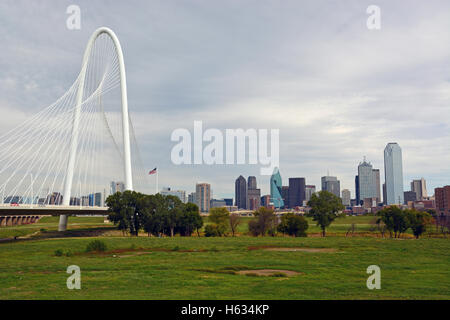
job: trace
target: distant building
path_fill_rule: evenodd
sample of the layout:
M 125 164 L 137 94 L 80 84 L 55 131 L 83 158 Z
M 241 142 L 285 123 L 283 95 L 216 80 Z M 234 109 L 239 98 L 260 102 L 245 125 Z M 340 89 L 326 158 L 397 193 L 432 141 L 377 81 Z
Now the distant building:
M 46 204 L 53 205 L 61 205 L 63 200 L 63 196 L 58 192 L 53 192 L 52 194 L 47 196 L 47 200 L 45 202 Z
M 210 207 L 212 208 L 223 207 L 227 206 L 226 202 L 222 199 L 221 200 L 215 199 L 211 199 L 210 203 Z
M 71 197 L 70 200 L 69 205 L 81 206 L 80 205 L 80 198 L 75 197 Z
M 378 203 L 382 201 L 381 196 L 380 185 L 381 187 L 380 178 L 380 170 L 378 169 L 373 169 L 373 173 L 374 177 L 375 186 L 377 201 Z
M 230 207 L 233 206 L 233 198 L 225 198 L 223 199 L 225 202 L 227 207 L 228 206 Z
M 342 192 L 342 204 L 345 206 L 350 206 L 351 204 L 351 194 L 349 190 L 347 189 L 343 189 Z
M 251 176 L 249 178 L 248 176 L 247 197 L 247 207 L 245 207 L 249 210 L 258 210 L 261 205 L 260 202 L 261 194 L 260 189 L 257 189 L 257 185 L 256 178 L 257 177 Z
M 284 208 L 290 208 L 289 193 L 289 186 L 282 186 L 281 190 L 281 194 L 284 204 Z
M 340 198 L 340 181 L 334 176 L 325 176 L 321 178 L 321 190 L 324 190 L 332 193 L 338 197 Z
M 164 187 L 160 192 L 161 195 L 167 196 L 169 195 L 178 197 L 182 203 L 186 203 L 186 192 L 183 190 L 171 190 L 171 188 L 169 187 Z
M 378 196 L 377 194 L 376 187 L 375 174 L 372 165 L 364 159 L 363 162 L 359 163 L 358 168 L 358 193 L 355 197 L 361 201 L 367 198 L 373 198 Z M 378 173 L 379 175 L 379 170 Z M 379 176 L 378 179 L 379 181 Z
M 388 143 L 384 150 L 385 179 L 386 189 L 386 195 L 387 199 L 386 203 L 387 205 L 398 204 L 403 204 L 404 202 L 403 176 L 402 157 L 402 152 L 400 146 L 396 143 Z
M 357 174 L 355 177 L 355 198 L 357 205 L 361 205 L 361 200 L 359 194 L 360 196 L 359 181 L 359 177 Z
M 254 176 L 249 176 L 248 179 L 248 185 L 247 189 L 256 189 L 257 187 L 256 177 Z
M 415 192 L 416 194 L 416 200 L 419 201 L 423 200 L 427 197 L 426 182 L 424 178 L 419 179 L 421 180 L 413 180 L 411 183 L 411 191 Z
M 235 184 L 235 195 L 236 203 L 235 205 L 240 209 L 247 209 L 247 184 L 245 178 L 241 175 L 236 179 Z
M 110 193 L 111 195 L 116 193 L 117 192 L 124 192 L 125 188 L 124 183 L 122 182 L 118 182 L 112 181 L 110 184 Z
M 408 204 L 408 202 L 411 202 L 416 201 L 417 196 L 416 193 L 417 192 L 411 191 L 405 191 L 404 194 L 404 204 Z
M 268 207 L 270 204 L 270 195 L 265 195 L 261 197 L 261 206 Z
M 383 192 L 383 204 L 385 204 L 386 206 L 387 200 L 386 189 L 386 185 L 384 182 L 382 186 Z
M 313 195 L 316 191 L 316 186 L 314 185 L 306 185 L 305 188 L 305 201 L 309 201 L 311 199 L 312 193 Z
M 98 192 L 94 194 L 94 206 L 101 207 L 103 207 L 104 206 L 104 202 L 103 195 L 101 192 Z
M 278 168 L 275 168 L 273 173 L 270 179 L 270 196 L 271 202 L 275 208 L 280 208 L 284 207 L 284 202 L 282 198 L 281 192 L 282 186 L 282 181 L 280 173 Z
M 196 204 L 196 196 L 195 192 L 193 192 L 189 194 L 188 197 L 188 203 L 192 203 Z
M 197 183 L 196 186 L 196 193 L 195 191 L 196 197 L 196 203 L 198 206 L 200 211 L 203 212 L 209 212 L 210 208 L 211 191 L 211 187 L 210 184 L 206 183 Z
M 377 197 L 370 197 L 368 198 L 364 198 L 363 201 L 363 207 L 365 208 L 369 208 L 376 207 L 377 205 Z
M 450 215 L 450 186 L 446 186 L 439 188 L 435 188 L 435 198 L 436 214 L 439 215 Z
M 289 178 L 289 192 L 288 190 L 289 198 L 289 207 L 292 208 L 299 206 L 303 206 L 303 202 L 305 199 L 305 178 Z

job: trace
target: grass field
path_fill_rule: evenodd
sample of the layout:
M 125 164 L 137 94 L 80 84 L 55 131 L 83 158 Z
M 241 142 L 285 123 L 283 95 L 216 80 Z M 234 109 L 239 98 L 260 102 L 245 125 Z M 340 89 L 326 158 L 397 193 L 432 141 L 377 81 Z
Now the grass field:
M 337 221 L 329 231 L 332 236 L 326 238 L 254 237 L 245 236 L 220 238 L 188 237 L 160 238 L 142 236 L 137 238 L 123 237 L 110 226 L 103 224 L 103 218 L 69 218 L 70 230 L 66 235 L 79 237 L 51 238 L 57 226 L 57 218 L 50 217 L 42 219 L 39 224 L 15 227 L 19 230 L 26 229 L 30 239 L 0 243 L 0 299 L 450 299 L 450 239 L 387 239 L 371 237 L 343 237 L 351 223 L 357 223 L 357 230 L 364 232 L 370 229 L 370 222 L 374 217 L 349 217 Z M 78 265 L 81 269 L 81 290 L 70 290 L 66 288 L 67 270 L 68 265 Z M 381 290 L 370 290 L 366 288 L 367 267 L 374 264 L 381 268 Z M 278 273 L 273 276 L 257 276 L 255 271 L 248 275 L 237 274 L 240 270 L 255 270 L 271 269 L 294 271 L 299 273 L 290 277 Z M 109 246 L 106 253 L 85 253 L 86 245 L 94 239 L 101 239 Z M 308 251 L 268 251 L 265 247 L 315 249 Z M 92 230 L 102 230 L 98 237 L 82 237 Z M 57 249 L 71 252 L 71 256 L 54 256 Z M 10 231 L 3 227 L 0 231 L 0 238 Z

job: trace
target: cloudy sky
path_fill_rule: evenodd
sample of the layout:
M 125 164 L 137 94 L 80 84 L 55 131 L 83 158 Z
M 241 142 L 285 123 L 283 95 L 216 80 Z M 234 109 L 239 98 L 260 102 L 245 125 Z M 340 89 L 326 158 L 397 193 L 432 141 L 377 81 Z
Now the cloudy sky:
M 424 177 L 427 181 L 429 192 L 435 187 L 450 183 L 450 1 L 333 1 L 329 0 L 293 1 L 125 1 L 35 1 L 1 0 L 0 5 L 0 129 L 2 133 L 57 100 L 71 85 L 78 75 L 84 49 L 89 36 L 97 27 L 108 26 L 116 32 L 122 44 L 127 71 L 129 106 L 143 158 L 148 169 L 159 168 L 159 185 L 192 192 L 196 182 L 211 182 L 215 198 L 234 196 L 234 180 L 240 175 L 256 175 L 263 194 L 269 193 L 269 176 L 259 176 L 260 165 L 174 165 L 169 155 L 174 144 L 169 138 L 176 128 L 185 128 L 192 132 L 194 120 L 202 120 L 204 128 L 280 129 L 280 172 L 287 185 L 287 177 L 306 177 L 307 184 L 320 185 L 320 177 L 328 172 L 341 180 L 341 187 L 350 189 L 354 198 L 354 179 L 358 164 L 365 156 L 383 174 L 383 149 L 388 142 L 397 142 L 402 146 L 405 190 L 409 190 L 410 179 Z M 381 30 L 368 30 L 366 9 L 371 3 L 381 7 Z M 81 30 L 68 30 L 66 9 L 72 3 L 81 7 Z

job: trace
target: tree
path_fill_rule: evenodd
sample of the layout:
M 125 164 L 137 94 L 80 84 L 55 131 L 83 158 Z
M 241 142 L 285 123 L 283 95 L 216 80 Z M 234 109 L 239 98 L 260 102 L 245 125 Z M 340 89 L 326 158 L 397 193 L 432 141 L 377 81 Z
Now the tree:
M 427 212 L 419 211 L 412 209 L 410 210 L 406 210 L 405 212 L 409 227 L 412 229 L 414 236 L 415 236 L 417 240 L 420 236 L 422 234 L 426 231 L 427 226 L 431 224 L 433 220 L 431 215 Z
M 142 203 L 142 199 L 146 195 L 133 191 L 126 190 L 122 193 L 118 192 L 113 195 L 111 195 L 105 200 L 109 208 L 108 209 L 109 214 L 108 219 L 119 226 L 119 229 L 123 231 L 128 229 L 131 235 L 137 236 L 144 223 L 145 218 L 143 212 L 144 212 L 143 208 L 140 204 Z
M 199 209 L 197 205 L 192 203 L 188 203 L 183 206 L 183 209 L 178 219 L 178 223 L 176 228 L 176 232 L 183 236 L 190 236 L 196 229 L 199 236 L 199 230 L 203 225 L 203 220 L 199 213 Z
M 335 220 L 339 213 L 341 211 L 345 208 L 342 204 L 341 199 L 335 195 L 327 191 L 323 190 L 313 194 L 308 204 L 311 208 L 308 214 L 308 216 L 312 217 L 313 219 L 322 230 L 322 236 L 325 237 L 326 235 L 326 228 Z
M 242 220 L 238 213 L 233 213 L 229 215 L 229 222 L 231 231 L 233 236 L 235 236 L 235 232 L 237 231 L 237 227 L 241 224 Z
M 291 213 L 287 213 L 281 217 L 281 221 L 277 228 L 279 232 L 293 236 L 298 237 L 307 237 L 306 231 L 308 228 L 308 223 L 306 219 L 302 216 Z
M 401 234 L 405 232 L 409 227 L 405 212 L 397 206 L 390 206 L 383 209 L 378 212 L 381 220 L 385 225 L 387 230 L 390 232 L 390 236 L 392 237 L 392 233 L 394 233 L 394 238 L 399 238 Z
M 229 217 L 230 213 L 227 209 L 223 207 L 218 207 L 220 208 L 211 208 L 209 214 L 209 221 L 212 222 L 212 227 L 209 227 L 209 230 L 215 229 L 215 233 L 219 236 L 226 235 L 226 231 L 228 226 Z M 206 228 L 205 231 L 206 233 Z
M 167 212 L 165 219 L 166 228 L 170 230 L 170 236 L 173 237 L 174 235 L 174 231 L 177 226 L 178 221 L 181 214 L 182 214 L 183 208 L 183 204 L 179 198 L 175 196 L 171 195 L 169 195 L 164 198 Z
M 257 211 L 253 212 L 256 219 L 252 220 L 248 223 L 250 233 L 255 236 L 262 235 L 260 236 L 265 236 L 268 231 L 273 230 L 272 234 L 274 235 L 274 231 L 276 230 L 277 220 L 273 210 L 265 207 L 260 207 Z

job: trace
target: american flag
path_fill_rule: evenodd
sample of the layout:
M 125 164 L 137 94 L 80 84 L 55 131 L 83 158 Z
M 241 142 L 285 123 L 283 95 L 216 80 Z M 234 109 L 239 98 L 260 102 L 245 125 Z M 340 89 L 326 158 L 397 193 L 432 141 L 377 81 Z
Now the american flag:
M 149 175 L 155 174 L 157 172 L 157 168 L 155 167 L 154 169 L 149 172 Z

